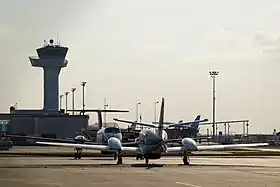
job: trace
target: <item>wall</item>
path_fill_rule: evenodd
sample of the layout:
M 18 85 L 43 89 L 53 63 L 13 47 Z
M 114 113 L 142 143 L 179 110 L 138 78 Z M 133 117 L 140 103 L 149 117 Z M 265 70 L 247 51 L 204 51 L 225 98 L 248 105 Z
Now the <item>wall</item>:
M 71 138 L 81 131 L 82 128 L 87 129 L 89 117 L 86 115 L 72 115 L 50 116 L 34 116 L 26 115 L 24 116 L 11 116 L 11 121 L 7 128 L 8 130 L 8 134 L 17 134 L 33 136 L 42 136 L 42 134 L 51 134 L 58 138 Z

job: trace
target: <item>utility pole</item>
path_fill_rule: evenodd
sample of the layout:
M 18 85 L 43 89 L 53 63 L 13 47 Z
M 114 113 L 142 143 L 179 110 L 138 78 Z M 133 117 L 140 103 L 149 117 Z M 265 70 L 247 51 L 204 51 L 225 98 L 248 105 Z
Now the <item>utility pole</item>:
M 106 104 L 106 96 L 104 99 L 104 110 L 106 110 L 108 106 L 108 104 Z M 104 117 L 103 115 L 104 120 L 104 124 L 106 124 L 106 112 L 104 112 Z
M 60 109 L 62 109 L 62 99 L 64 95 L 60 95 Z
M 159 102 L 160 101 L 156 101 L 155 103 L 154 101 L 154 122 L 157 122 L 157 113 L 156 115 L 157 111 L 157 108 L 156 107 Z
M 213 80 L 213 112 L 212 110 L 213 114 L 213 127 L 212 125 L 213 131 L 213 136 L 216 136 L 217 134 L 215 126 L 215 99 L 216 101 L 215 94 L 215 80 L 216 76 L 220 73 L 217 71 L 210 71 L 209 73 Z
M 82 81 L 81 85 L 82 87 L 82 103 L 83 113 L 84 115 L 85 105 L 85 86 L 87 82 L 86 81 Z
M 72 93 L 72 108 L 73 112 L 72 110 L 72 115 L 74 115 L 75 105 L 75 97 L 74 93 L 76 90 L 76 88 L 73 88 L 71 89 Z
M 67 103 L 68 105 L 67 101 L 67 97 L 69 93 L 70 92 L 65 92 L 65 101 L 66 99 L 65 103 L 66 101 L 65 110 L 66 114 L 67 112 Z

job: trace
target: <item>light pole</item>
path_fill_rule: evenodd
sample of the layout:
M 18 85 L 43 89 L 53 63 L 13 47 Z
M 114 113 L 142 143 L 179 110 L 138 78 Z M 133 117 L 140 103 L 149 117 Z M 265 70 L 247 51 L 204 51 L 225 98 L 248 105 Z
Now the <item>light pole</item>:
M 228 123 L 228 137 L 230 134 L 230 127 L 231 127 L 230 123 Z
M 81 83 L 82 89 L 82 103 L 83 113 L 84 115 L 85 105 L 85 86 L 87 82 L 86 81 L 82 81 Z
M 64 95 L 60 95 L 60 109 L 62 109 L 62 99 Z
M 75 103 L 75 97 L 74 93 L 76 90 L 76 88 L 73 88 L 71 89 L 72 93 L 72 108 L 73 112 L 72 110 L 72 115 L 74 115 Z
M 246 126 L 246 134 L 248 138 L 248 136 L 249 124 L 247 121 Z
M 216 101 L 215 94 L 215 80 L 216 76 L 220 73 L 217 71 L 210 71 L 209 73 L 210 75 L 213 79 L 213 112 L 212 110 L 213 114 L 213 127 L 212 125 L 213 131 L 213 136 L 214 136 L 218 133 L 214 130 L 216 130 L 215 127 L 215 99 Z
M 160 101 L 156 101 L 155 103 L 154 101 L 154 122 L 158 122 L 156 121 L 157 117 L 157 113 L 156 115 L 157 110 L 156 107 L 159 102 Z
M 136 122 L 138 122 L 138 105 L 142 104 L 139 102 L 137 103 L 136 104 Z
M 224 136 L 228 135 L 227 134 L 226 131 L 227 127 L 226 129 L 227 125 L 227 123 L 224 123 L 224 128 L 225 126 L 224 132 Z
M 65 103 L 66 101 L 65 105 L 66 103 L 65 107 L 65 111 L 67 114 L 67 97 L 69 93 L 70 92 L 65 92 L 65 101 L 66 99 Z
M 106 103 L 106 96 L 104 99 L 104 110 L 106 110 L 109 105 L 107 104 Z M 104 112 L 104 118 L 103 116 L 104 120 L 104 124 L 106 124 L 106 112 Z

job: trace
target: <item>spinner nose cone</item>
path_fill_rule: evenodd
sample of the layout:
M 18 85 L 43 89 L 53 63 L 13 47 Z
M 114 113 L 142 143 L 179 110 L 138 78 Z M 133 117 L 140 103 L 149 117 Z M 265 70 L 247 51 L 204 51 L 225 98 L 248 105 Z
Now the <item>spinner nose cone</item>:
M 121 142 L 118 138 L 114 137 L 112 137 L 108 139 L 108 145 L 110 149 L 115 150 L 121 150 L 122 149 Z

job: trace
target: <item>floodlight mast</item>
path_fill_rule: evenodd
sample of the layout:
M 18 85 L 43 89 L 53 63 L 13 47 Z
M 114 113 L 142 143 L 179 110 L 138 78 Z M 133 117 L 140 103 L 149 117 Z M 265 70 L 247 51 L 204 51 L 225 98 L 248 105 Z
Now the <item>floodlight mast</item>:
M 217 71 L 209 71 L 209 73 L 213 80 L 213 88 L 212 86 L 213 92 L 213 107 L 212 111 L 213 117 L 213 123 L 212 127 L 213 131 L 213 136 L 216 136 L 217 134 L 215 126 L 215 99 L 216 101 L 215 92 L 216 92 L 215 89 L 215 80 L 216 76 L 220 73 Z

